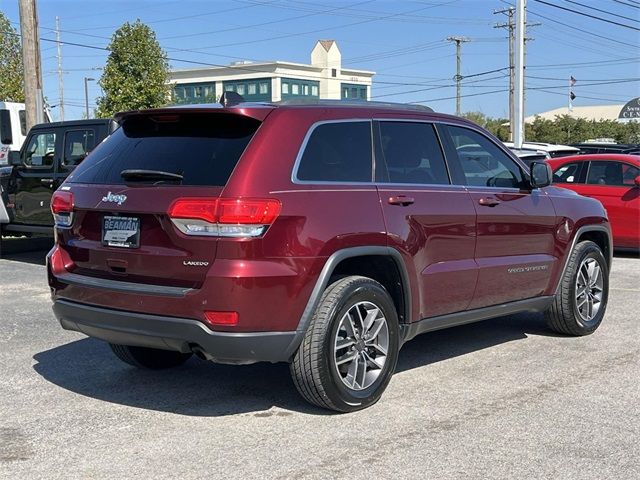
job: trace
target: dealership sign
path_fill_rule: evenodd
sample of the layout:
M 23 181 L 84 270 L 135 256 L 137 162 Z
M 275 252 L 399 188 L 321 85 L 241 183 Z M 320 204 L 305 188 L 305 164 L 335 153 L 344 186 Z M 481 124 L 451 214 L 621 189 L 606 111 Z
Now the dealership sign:
M 640 119 L 640 96 L 630 101 L 626 104 L 624 106 L 621 110 L 619 114 L 618 119 L 622 120 L 623 119 L 627 120 L 630 119 Z

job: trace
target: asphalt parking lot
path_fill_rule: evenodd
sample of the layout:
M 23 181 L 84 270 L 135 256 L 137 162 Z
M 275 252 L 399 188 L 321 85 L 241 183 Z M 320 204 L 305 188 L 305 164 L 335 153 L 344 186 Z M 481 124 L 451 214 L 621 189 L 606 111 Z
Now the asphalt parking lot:
M 568 479 L 637 478 L 640 467 L 640 341 L 640 258 L 616 256 L 611 276 L 610 304 L 602 327 L 591 337 L 571 338 L 552 335 L 538 314 L 518 315 L 419 336 L 402 349 L 397 372 L 380 402 L 368 410 L 348 415 L 333 415 L 309 406 L 297 395 L 285 365 L 222 366 L 191 359 L 183 368 L 161 372 L 138 371 L 118 361 L 104 343 L 61 329 L 52 315 L 43 262 L 45 244 L 38 250 L 24 253 L 16 249 L 0 262 L 0 478 L 350 478 L 539 478 Z

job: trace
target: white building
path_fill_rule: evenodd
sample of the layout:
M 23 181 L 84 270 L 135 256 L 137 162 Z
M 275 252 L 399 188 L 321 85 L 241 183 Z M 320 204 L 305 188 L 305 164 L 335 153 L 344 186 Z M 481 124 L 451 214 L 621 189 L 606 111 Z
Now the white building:
M 239 62 L 223 67 L 209 67 L 175 70 L 170 73 L 173 101 L 180 104 L 217 102 L 224 91 L 233 91 L 243 96 L 246 101 L 255 102 L 262 101 L 271 102 L 302 98 L 338 99 L 353 98 L 369 100 L 371 95 L 372 77 L 376 72 L 343 68 L 341 64 L 341 54 L 335 40 L 319 40 L 311 53 L 311 64 L 304 64 L 279 61 L 259 63 L 247 62 Z
M 574 106 L 571 111 L 566 107 L 561 107 L 548 111 L 539 113 L 525 118 L 525 123 L 532 123 L 536 117 L 553 121 L 557 116 L 568 115 L 573 118 L 598 121 L 603 120 L 615 120 L 621 122 L 625 122 L 635 120 L 640 120 L 640 97 L 629 100 L 626 104 L 599 105 L 589 106 Z

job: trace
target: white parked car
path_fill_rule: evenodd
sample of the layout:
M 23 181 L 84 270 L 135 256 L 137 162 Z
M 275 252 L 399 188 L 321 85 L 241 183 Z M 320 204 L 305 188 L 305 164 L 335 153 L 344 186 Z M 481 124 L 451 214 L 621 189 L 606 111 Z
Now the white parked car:
M 522 144 L 522 149 L 541 151 L 548 153 L 551 158 L 561 157 L 571 155 L 578 155 L 580 150 L 577 148 L 566 145 L 554 144 L 539 142 L 526 142 Z M 513 142 L 504 142 L 505 145 L 510 148 L 514 147 Z

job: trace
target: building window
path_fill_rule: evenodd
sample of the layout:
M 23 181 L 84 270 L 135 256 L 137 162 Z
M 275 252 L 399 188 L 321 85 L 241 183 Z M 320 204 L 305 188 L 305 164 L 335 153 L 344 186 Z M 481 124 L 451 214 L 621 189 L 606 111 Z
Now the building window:
M 347 84 L 343 83 L 341 86 L 342 96 L 343 99 L 360 99 L 364 100 L 368 99 L 367 92 L 368 85 L 351 84 Z
M 281 91 L 283 100 L 295 97 L 318 98 L 319 86 L 319 82 L 317 81 L 297 79 L 287 78 L 283 78 Z
M 249 80 L 245 80 L 227 81 L 223 82 L 223 87 L 225 91 L 233 91 L 242 96 L 247 101 L 255 102 L 268 101 L 272 101 L 270 85 L 271 85 L 270 79 L 251 79 Z
M 173 88 L 173 101 L 177 104 L 188 104 L 208 102 L 215 102 L 215 83 L 198 83 L 196 84 L 185 84 L 175 85 Z
M 331 71 L 332 77 L 335 77 L 333 78 L 337 77 L 337 69 L 332 69 Z

